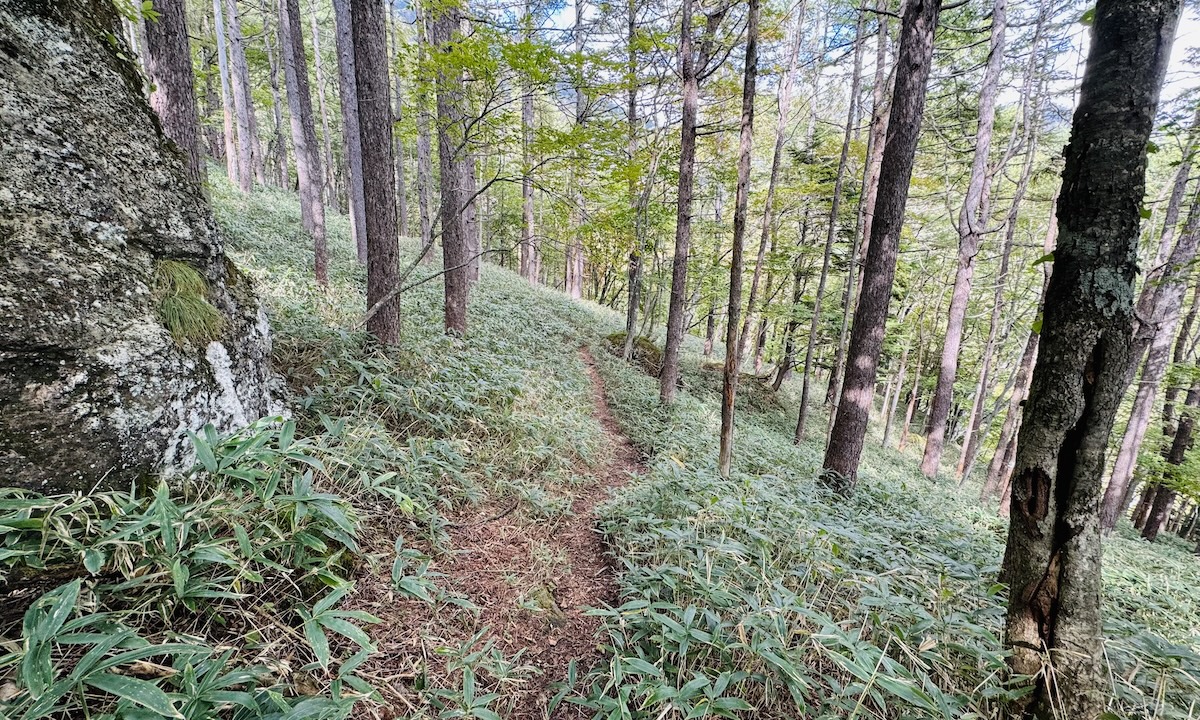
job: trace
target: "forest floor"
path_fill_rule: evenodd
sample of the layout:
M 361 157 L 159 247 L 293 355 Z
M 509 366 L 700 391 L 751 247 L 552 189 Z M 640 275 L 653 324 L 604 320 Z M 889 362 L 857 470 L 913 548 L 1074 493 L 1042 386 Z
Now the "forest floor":
M 402 345 L 383 353 L 352 332 L 361 313 L 363 272 L 352 260 L 344 218 L 331 216 L 332 282 L 329 290 L 315 289 L 302 262 L 283 239 L 299 242 L 294 198 L 268 191 L 242 199 L 220 183 L 214 200 L 238 262 L 260 283 L 276 329 L 276 362 L 289 377 L 305 432 L 366 438 L 348 461 L 369 486 L 390 485 L 385 500 L 342 483 L 360 518 L 361 557 L 348 574 L 356 585 L 340 607 L 369 612 L 381 621 L 368 627 L 374 649 L 355 671 L 374 688 L 374 698 L 356 704 L 354 717 L 523 718 L 848 717 L 911 718 L 998 717 L 1010 693 L 1000 639 L 1007 588 L 994 582 L 1003 549 L 1005 521 L 975 500 L 979 486 L 926 480 L 918 471 L 919 440 L 903 452 L 881 446 L 877 423 L 871 428 L 856 495 L 847 501 L 828 495 L 815 483 L 823 442 L 815 433 L 797 446 L 792 441 L 798 389 L 789 381 L 779 393 L 749 375 L 739 388 L 734 470 L 727 480 L 715 471 L 721 375 L 693 337 L 684 344 L 682 391 L 672 408 L 658 404 L 655 379 L 613 356 L 603 339 L 623 326 L 619 313 L 540 288 L 488 263 L 472 296 L 468 337 L 450 340 L 441 333 L 439 282 L 429 282 L 402 296 Z M 1200 563 L 1173 537 L 1150 547 L 1123 525 L 1105 547 L 1106 630 L 1115 717 L 1186 717 L 1200 687 Z M 334 637 L 335 650 L 346 658 L 354 648 Z M 824 410 L 817 408 L 811 426 L 825 427 Z
M 590 607 L 615 605 L 618 600 L 617 570 L 598 527 L 595 507 L 642 470 L 637 452 L 620 431 L 604 396 L 604 383 L 587 346 L 578 349 L 591 383 L 595 420 L 603 430 L 602 461 L 595 467 L 580 465 L 576 484 L 546 490 L 560 494 L 570 510 L 549 520 L 525 513 L 517 499 L 489 501 L 448 516 L 449 551 L 435 555 L 428 571 L 437 574 L 441 590 L 464 601 L 448 610 L 414 600 L 398 601 L 390 578 L 382 574 L 360 576 L 352 609 L 368 611 L 382 620 L 377 654 L 363 666 L 363 675 L 375 680 L 382 694 L 393 702 L 391 711 L 380 713 L 385 718 L 418 711 L 422 701 L 411 681 L 420 674 L 425 682 L 450 680 L 455 656 L 442 652 L 447 647 L 495 648 L 517 668 L 506 701 L 506 718 L 541 718 L 557 690 L 568 682 L 570 673 L 588 671 L 604 661 L 597 640 L 604 621 L 586 612 Z M 582 712 L 563 705 L 557 716 L 583 716 Z M 414 658 L 423 658 L 426 666 L 412 665 Z M 383 545 L 390 546 L 391 539 L 381 538 Z

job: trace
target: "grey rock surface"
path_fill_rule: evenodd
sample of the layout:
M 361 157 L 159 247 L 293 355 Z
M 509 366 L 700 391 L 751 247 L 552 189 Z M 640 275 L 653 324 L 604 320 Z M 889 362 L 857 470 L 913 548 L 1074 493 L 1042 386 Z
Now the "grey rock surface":
M 127 487 L 130 483 L 189 466 L 193 460 L 186 432 L 210 423 L 227 430 L 280 410 L 281 385 L 269 365 L 270 339 L 267 318 L 248 281 L 224 256 L 222 240 L 202 189 L 187 179 L 182 155 L 165 137 L 143 94 L 140 76 L 127 57 L 113 6 L 108 0 L 35 1 L 0 0 L 0 484 L 44 491 L 87 490 L 99 486 Z M 176 339 L 163 324 L 155 291 L 155 269 L 165 260 L 185 262 L 206 280 L 208 301 L 224 316 L 219 333 L 201 340 Z

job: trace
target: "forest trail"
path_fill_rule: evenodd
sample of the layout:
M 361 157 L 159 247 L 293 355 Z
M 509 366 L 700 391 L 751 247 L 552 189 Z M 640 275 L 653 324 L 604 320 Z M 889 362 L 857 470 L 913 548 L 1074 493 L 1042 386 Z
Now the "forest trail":
M 472 666 L 481 683 L 505 685 L 503 707 L 492 706 L 505 718 L 543 718 L 560 682 L 567 680 L 570 662 L 576 661 L 579 677 L 603 658 L 599 648 L 602 619 L 586 614 L 587 608 L 617 604 L 616 568 L 597 527 L 596 506 L 609 497 L 609 492 L 642 471 L 637 450 L 621 432 L 605 398 L 604 385 L 588 348 L 578 350 L 591 382 L 595 417 L 602 427 L 606 445 L 603 463 L 580 469 L 579 482 L 565 488 L 571 512 L 548 518 L 523 512 L 522 503 L 512 498 L 486 502 L 450 519 L 448 553 L 434 556 L 429 571 L 443 575 L 434 581 L 459 603 L 429 605 L 395 596 L 386 577 L 360 578 L 355 605 L 384 619 L 372 632 L 381 652 L 368 661 L 366 671 L 391 707 L 375 708 L 371 716 L 387 718 L 417 710 L 423 703 L 412 691 L 423 684 L 425 689 L 462 686 L 462 666 Z M 554 718 L 582 716 L 575 706 L 562 703 L 553 714 Z M 463 662 L 463 655 L 480 651 L 479 657 Z

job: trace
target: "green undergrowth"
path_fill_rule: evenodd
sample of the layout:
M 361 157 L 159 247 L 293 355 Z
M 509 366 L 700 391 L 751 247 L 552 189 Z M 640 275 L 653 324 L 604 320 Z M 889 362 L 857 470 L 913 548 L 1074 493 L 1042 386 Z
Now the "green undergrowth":
M 410 682 L 416 709 L 383 708 L 378 675 L 370 672 L 378 639 L 417 630 L 383 624 L 353 603 L 366 578 L 384 578 L 397 599 L 426 603 L 449 622 L 474 606 L 444 589 L 431 561 L 448 547 L 447 518 L 473 506 L 512 498 L 533 519 L 570 513 L 566 490 L 605 452 L 579 347 L 590 346 L 618 423 L 645 456 L 646 472 L 601 506 L 601 524 L 622 570 L 620 606 L 599 608 L 607 661 L 597 668 L 575 668 L 549 704 L 552 715 L 568 703 L 597 718 L 993 718 L 1013 694 L 1000 641 L 1006 589 L 995 582 L 1005 539 L 1005 521 L 973 501 L 977 491 L 929 482 L 916 471 L 918 446 L 898 454 L 869 435 L 857 494 L 844 502 L 815 485 L 825 413 L 813 412 L 808 443 L 792 445 L 797 390 L 790 381 L 780 392 L 745 374 L 739 400 L 735 472 L 727 481 L 715 472 L 720 374 L 700 357 L 697 339 L 685 346 L 684 388 L 672 409 L 659 407 L 656 380 L 612 355 L 605 340 L 624 325 L 618 314 L 530 285 L 491 265 L 472 294 L 469 336 L 454 340 L 441 333 L 441 285 L 435 265 L 417 267 L 409 281 L 431 279 L 400 296 L 401 344 L 381 349 L 362 330 L 364 270 L 353 259 L 345 217 L 330 213 L 331 284 L 316 287 L 294 196 L 265 189 L 243 198 L 218 177 L 211 192 L 232 256 L 267 304 L 274 331 L 273 361 L 289 383 L 290 417 L 264 419 L 234 434 L 198 433 L 192 472 L 151 487 L 49 497 L 13 490 L 0 495 L 0 585 L 29 589 L 12 607 L 0 609 L 0 717 L 209 718 L 473 717 L 488 720 L 505 716 L 513 689 L 534 671 L 518 656 L 505 656 L 478 633 L 456 646 L 432 648 L 445 672 L 437 678 L 424 666 Z M 1171 537 L 1151 547 L 1124 527 L 1106 544 L 1105 591 L 1113 718 L 1194 718 L 1200 671 L 1200 562 Z
M 604 527 L 624 568 L 622 606 L 596 611 L 606 618 L 611 663 L 581 683 L 579 702 L 601 717 L 678 718 L 705 716 L 939 718 L 1004 717 L 1004 703 L 1021 692 L 1007 673 L 1001 639 L 1007 589 L 996 582 L 1006 533 L 1004 520 L 974 502 L 978 490 L 931 482 L 917 472 L 919 456 L 881 449 L 875 427 L 868 439 L 857 493 L 848 501 L 829 494 L 814 483 L 823 447 L 815 440 L 793 445 L 796 390 L 786 383 L 780 395 L 765 399 L 759 385 L 740 393 L 734 472 L 726 481 L 715 470 L 720 388 L 693 343 L 685 351 L 685 391 L 671 410 L 658 406 L 656 382 L 608 355 L 599 360 L 610 403 L 623 429 L 650 457 L 645 478 L 604 506 Z M 1114 718 L 1195 717 L 1200 687 L 1200 561 L 1177 543 L 1145 544 L 1125 528 L 1106 544 L 1105 587 L 1107 647 Z M 825 428 L 826 416 L 814 414 L 811 435 Z M 616 325 L 617 317 L 598 312 L 599 323 Z
M 383 700 L 362 670 L 376 653 L 374 634 L 404 632 L 353 606 L 357 581 L 384 577 L 397 596 L 437 605 L 442 613 L 471 613 L 472 603 L 439 589 L 429 555 L 448 551 L 447 516 L 472 505 L 514 497 L 531 517 L 568 514 L 567 486 L 578 481 L 579 469 L 600 460 L 603 435 L 594 420 L 590 382 L 579 354 L 587 312 L 553 292 L 534 290 L 511 274 L 490 267 L 472 296 L 471 333 L 465 340 L 447 338 L 441 330 L 440 280 L 434 278 L 401 296 L 401 344 L 381 349 L 362 329 L 364 270 L 354 261 L 345 218 L 330 213 L 331 282 L 328 290 L 315 286 L 294 196 L 265 189 L 243 198 L 219 177 L 211 184 L 214 205 L 234 260 L 267 304 L 273 328 L 273 361 L 288 382 L 290 417 L 266 418 L 230 435 L 207 428 L 192 439 L 197 461 L 192 471 L 152 487 L 47 497 L 12 489 L 0 495 L 0 589 L 26 588 L 16 607 L 0 613 L 0 717 L 185 718 L 334 718 L 374 713 Z M 437 648 L 453 677 L 417 690 L 431 716 L 450 716 L 468 694 L 471 713 L 485 720 L 505 705 L 497 692 L 519 665 L 476 637 L 461 647 Z M 418 268 L 409 281 L 433 277 L 436 265 Z M 416 248 L 405 242 L 405 263 Z

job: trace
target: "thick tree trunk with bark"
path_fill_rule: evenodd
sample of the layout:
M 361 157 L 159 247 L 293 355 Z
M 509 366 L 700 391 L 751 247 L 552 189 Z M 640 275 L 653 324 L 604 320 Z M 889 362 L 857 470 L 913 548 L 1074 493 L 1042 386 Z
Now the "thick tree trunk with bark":
M 1181 5 L 1179 0 L 1101 0 L 1096 7 L 1090 49 L 1065 161 L 1058 211 L 1059 234 L 1054 269 L 1046 294 L 1040 351 L 1022 421 L 1011 491 L 1011 519 L 1003 573 L 1011 589 L 1005 633 L 1014 672 L 1037 679 L 1024 711 L 1042 717 L 1094 718 L 1104 709 L 1100 599 L 1100 541 L 1098 505 L 1106 445 L 1124 388 L 1130 352 L 1140 204 L 1144 193 L 1147 145 Z M 1043 668 L 1047 654 L 1054 667 L 1052 675 Z
M 855 484 L 873 397 L 878 361 L 883 341 L 913 163 L 923 115 L 927 82 L 932 62 L 934 36 L 941 0 L 909 0 L 903 20 L 896 80 L 886 145 L 883 156 L 871 238 L 867 252 L 862 292 L 854 317 L 841 396 L 823 463 L 822 481 L 842 492 L 851 492 Z
M 246 193 L 251 192 L 256 173 L 261 180 L 261 152 L 258 146 L 256 120 L 245 50 L 245 43 L 241 28 L 241 22 L 236 0 L 225 0 L 225 5 L 227 24 L 231 87 L 236 115 L 238 162 L 238 184 L 241 191 Z
M 989 55 L 979 99 L 979 116 L 974 153 L 966 197 L 959 216 L 959 244 L 957 269 L 951 297 L 938 377 L 930 407 L 930 432 L 927 436 L 921 467 L 922 474 L 930 478 L 936 477 L 939 469 L 957 372 L 964 327 L 976 260 L 988 221 L 988 205 L 986 191 L 991 179 L 989 160 L 995 116 L 995 110 L 1005 45 L 1006 15 L 1006 0 L 994 0 Z
M 188 177 L 198 184 L 203 183 L 205 175 L 201 157 L 199 134 L 199 122 L 195 96 L 192 62 L 188 36 L 185 0 L 154 0 L 153 7 L 158 14 L 158 19 L 145 21 L 145 34 L 147 46 L 146 69 L 154 88 L 149 99 L 162 124 L 164 132 L 177 146 L 185 158 Z
M 468 264 L 466 231 L 463 212 L 466 203 L 461 189 L 463 157 L 465 151 L 464 94 L 461 73 L 439 61 L 436 65 L 438 147 L 441 183 L 440 213 L 444 271 L 444 321 L 446 332 L 463 336 L 467 330 L 467 305 L 470 283 Z M 458 40 L 461 23 L 461 9 L 452 2 L 431 14 L 429 31 L 431 48 L 438 54 L 450 53 Z
M 743 255 L 748 211 L 755 94 L 758 57 L 759 0 L 749 0 L 738 160 L 729 291 L 721 411 L 721 426 L 719 440 L 718 470 L 722 477 L 728 478 L 731 470 L 734 429 L 734 410 L 744 338 L 745 328 L 739 333 L 738 322 L 742 301 L 741 295 L 744 264 Z
M 350 0 L 333 0 L 336 30 L 335 44 L 337 48 L 339 89 L 341 109 L 343 144 L 345 151 L 347 195 L 350 219 L 351 235 L 356 247 L 357 257 L 360 263 L 366 263 L 368 251 L 366 239 L 362 149 L 358 111 L 358 102 L 352 28 L 351 23 Z
M 362 149 L 362 160 L 366 240 L 368 249 L 367 270 L 367 308 L 372 309 L 398 284 L 398 256 L 395 197 L 392 193 L 393 162 L 392 112 L 389 93 L 390 76 L 384 25 L 385 9 L 382 0 L 350 0 L 350 18 L 353 29 L 354 73 L 358 103 L 357 111 Z M 399 327 L 398 298 L 392 297 L 367 320 L 366 327 L 381 344 L 390 345 L 398 341 Z
M 298 178 L 302 225 L 312 239 L 315 275 L 318 283 L 323 286 L 328 285 L 328 259 L 324 210 L 321 194 L 321 170 L 308 79 L 307 64 L 297 0 L 279 0 L 280 34 L 289 108 L 291 119 L 291 132 Z

